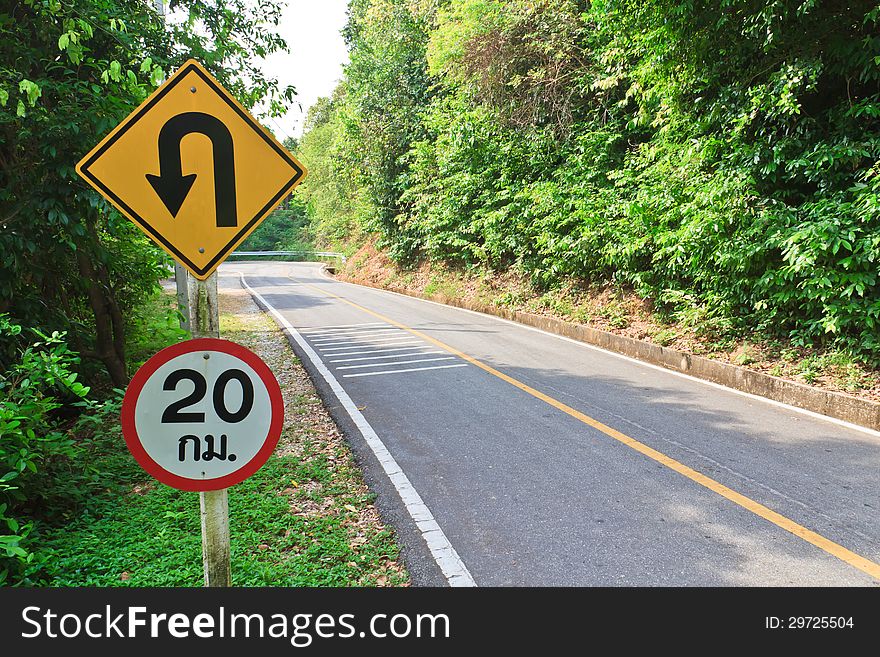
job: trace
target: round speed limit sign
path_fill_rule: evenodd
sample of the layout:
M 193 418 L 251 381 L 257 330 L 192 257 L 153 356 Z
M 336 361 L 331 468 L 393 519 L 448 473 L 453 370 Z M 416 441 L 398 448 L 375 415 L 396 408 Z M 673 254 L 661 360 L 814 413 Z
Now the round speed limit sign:
M 279 386 L 269 367 L 254 353 L 235 343 L 220 339 L 202 338 L 186 341 L 163 349 L 146 362 L 133 377 L 124 398 L 122 408 L 122 429 L 127 446 L 140 465 L 156 479 L 172 487 L 187 491 L 206 491 L 223 489 L 240 482 L 254 474 L 267 460 L 277 444 L 283 423 L 283 402 Z

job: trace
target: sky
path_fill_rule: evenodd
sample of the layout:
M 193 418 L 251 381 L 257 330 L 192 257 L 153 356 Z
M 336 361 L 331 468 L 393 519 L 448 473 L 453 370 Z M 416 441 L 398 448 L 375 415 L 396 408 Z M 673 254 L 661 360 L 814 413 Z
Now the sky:
M 267 121 L 268 125 L 280 140 L 288 136 L 300 136 L 304 119 L 309 108 L 320 97 L 329 96 L 342 76 L 342 65 L 348 61 L 347 49 L 340 33 L 346 22 L 347 0 L 288 0 L 288 5 L 280 20 L 279 31 L 290 47 L 290 54 L 276 54 L 266 59 L 263 70 L 278 79 L 282 86 L 292 84 L 297 90 L 297 99 L 284 118 Z

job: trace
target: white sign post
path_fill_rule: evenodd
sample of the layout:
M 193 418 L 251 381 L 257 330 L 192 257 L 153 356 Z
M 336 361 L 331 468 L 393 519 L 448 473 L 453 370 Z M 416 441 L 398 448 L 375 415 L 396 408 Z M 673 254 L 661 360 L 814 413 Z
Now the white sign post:
M 283 402 L 279 386 L 269 367 L 257 356 L 240 345 L 215 338 L 197 338 L 165 348 L 144 364 L 131 380 L 122 405 L 122 429 L 127 446 L 140 465 L 157 480 L 180 490 L 201 492 L 201 499 L 206 586 L 229 586 L 228 508 L 225 489 L 253 475 L 267 460 L 277 444 L 283 423 Z
M 100 142 L 75 167 L 80 176 L 177 261 L 178 301 L 186 319 L 185 325 L 195 339 L 219 337 L 216 269 L 226 258 L 304 178 L 306 170 L 198 61 L 189 60 Z M 197 465 L 172 462 L 169 429 L 159 425 L 154 439 L 138 427 L 155 421 L 150 412 L 142 411 L 151 419 L 130 419 L 128 445 L 150 473 L 171 486 L 173 481 L 184 486 L 206 486 L 208 481 L 227 482 L 250 452 L 237 443 L 232 459 L 232 436 L 211 425 L 211 412 L 205 411 L 205 422 L 193 422 L 184 437 L 193 450 L 203 450 Z M 201 492 L 202 523 L 206 586 L 229 586 L 229 559 L 228 506 L 225 488 L 183 487 Z M 195 133 L 211 141 L 211 149 L 194 151 L 181 147 L 184 139 Z M 253 404 L 260 404 L 260 384 L 256 381 Z M 154 0 L 159 15 L 164 15 L 163 0 Z M 251 420 L 241 419 L 238 428 L 250 427 Z M 202 384 L 184 379 L 179 380 L 182 386 Z M 229 381 L 223 392 L 237 389 Z M 149 398 L 160 394 L 148 386 Z M 227 454 L 221 457 L 224 434 Z M 162 395 L 175 391 L 162 388 Z M 171 422 L 174 428 L 187 424 Z M 245 379 L 234 379 L 246 387 Z M 263 434 L 260 426 L 254 439 Z

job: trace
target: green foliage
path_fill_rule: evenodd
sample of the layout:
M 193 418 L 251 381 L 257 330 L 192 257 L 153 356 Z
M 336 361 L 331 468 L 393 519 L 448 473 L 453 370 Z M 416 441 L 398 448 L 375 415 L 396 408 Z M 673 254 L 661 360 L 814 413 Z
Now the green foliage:
M 260 225 L 242 244 L 238 249 L 244 251 L 305 251 L 313 249 L 309 236 L 306 232 L 309 223 L 305 202 L 298 196 L 291 196 L 267 218 Z
M 5 315 L 0 315 L 0 543 L 0 582 L 19 584 L 31 582 L 30 575 L 45 568 L 50 558 L 45 536 L 48 527 L 64 528 L 85 509 L 92 508 L 97 499 L 117 499 L 128 491 L 122 477 L 142 477 L 142 472 L 122 445 L 118 430 L 123 390 L 115 389 L 100 403 L 88 398 L 89 389 L 81 384 L 76 371 L 80 358 L 68 348 L 63 334 L 48 335 L 16 325 Z M 155 292 L 137 311 L 128 325 L 131 365 L 135 368 L 160 349 L 187 336 L 179 327 L 177 312 L 169 305 L 170 295 Z
M 351 522 L 354 515 L 345 505 L 360 505 L 370 501 L 363 496 L 345 496 L 334 490 L 325 462 L 303 463 L 293 456 L 273 457 L 257 474 L 230 490 L 231 560 L 235 586 L 346 586 L 359 581 L 364 573 L 398 551 L 389 532 L 373 534 L 361 546 L 352 545 Z M 110 450 L 120 451 L 108 443 L 101 458 L 105 480 L 115 493 L 96 497 L 83 512 L 66 525 L 47 528 L 42 537 L 47 556 L 28 570 L 27 583 L 55 586 L 200 586 L 203 579 L 198 496 L 155 484 L 142 484 L 142 474 L 125 450 L 117 460 Z M 290 512 L 290 499 L 279 492 L 290 486 L 290 480 L 322 482 L 327 493 L 339 495 L 334 504 L 339 512 L 309 519 Z
M 133 311 L 128 327 L 127 343 L 128 347 L 127 356 L 130 371 L 136 371 L 152 356 L 165 347 L 189 338 L 189 332 L 180 327 L 181 315 L 176 306 L 175 296 L 164 291 L 156 291 Z
M 880 334 L 880 11 L 874 2 L 830 3 L 795 0 L 718 0 L 709 3 L 609 0 L 586 3 L 573 0 L 424 2 L 400 0 L 354 0 L 348 32 L 352 63 L 335 95 L 304 135 L 301 144 L 332 158 L 334 165 L 314 167 L 308 188 L 347 201 L 348 236 L 373 230 L 397 260 L 436 259 L 476 268 L 519 268 L 540 285 L 553 288 L 572 280 L 631 285 L 659 309 L 715 335 L 753 331 L 785 336 L 800 346 L 833 346 L 875 360 Z M 332 224 L 333 203 L 309 202 L 314 227 Z
M 26 325 L 67 332 L 72 345 L 90 362 L 103 364 L 114 385 L 123 386 L 127 380 L 124 338 L 133 310 L 155 290 L 158 279 L 167 273 L 169 260 L 127 221 L 76 176 L 75 163 L 154 90 L 172 70 L 191 56 L 200 59 L 249 108 L 259 104 L 278 114 L 293 97 L 293 88 L 282 88 L 262 73 L 258 58 L 286 47 L 273 29 L 281 15 L 276 0 L 179 0 L 166 21 L 156 13 L 152 3 L 141 0 L 24 0 L 0 5 L 0 254 L 0 311 L 11 313 Z
M 53 461 L 72 456 L 75 450 L 73 442 L 62 429 L 65 418 L 65 407 L 82 405 L 89 389 L 77 381 L 77 375 L 72 369 L 80 360 L 69 350 L 62 334 L 46 335 L 34 330 L 38 341 L 28 342 L 23 334 L 21 326 L 11 322 L 7 315 L 0 315 L 0 341 L 4 355 L 0 375 L 0 583 L 16 577 L 24 566 L 34 561 L 36 555 L 29 541 L 34 524 L 26 518 L 24 507 L 38 505 L 45 500 L 47 483 L 51 478 Z
M 309 174 L 297 190 L 297 196 L 305 200 L 310 232 L 313 236 L 317 247 L 339 249 L 341 245 L 354 239 L 361 233 L 359 217 L 369 217 L 371 210 L 366 195 L 347 172 L 354 166 L 347 163 L 342 154 L 347 149 L 344 138 L 344 126 L 339 109 L 343 90 L 339 87 L 333 99 L 321 98 L 309 111 L 304 127 L 304 134 L 299 144 L 298 155 L 308 168 Z
M 43 513 L 32 534 L 40 554 L 27 565 L 16 583 L 32 586 L 200 586 L 203 579 L 198 495 L 173 489 L 149 479 L 123 445 L 118 419 L 119 403 L 115 400 L 95 408 L 73 428 L 81 446 L 74 463 L 78 470 L 50 483 L 46 489 L 71 494 L 63 482 L 75 481 L 75 505 L 53 497 L 51 513 Z M 348 450 L 315 427 L 315 408 L 321 404 L 315 395 L 303 394 L 289 399 L 282 446 L 256 474 L 230 489 L 229 496 L 233 583 L 238 586 L 340 586 L 373 583 L 399 551 L 390 533 L 363 525 L 363 506 L 373 501 Z M 222 335 L 252 348 L 272 327 L 271 319 L 222 314 Z M 157 299 L 142 324 L 147 328 L 163 318 L 164 303 Z M 396 571 L 388 571 L 390 583 L 398 583 Z
M 321 141 L 332 145 L 333 152 L 341 157 L 331 171 L 352 180 L 336 187 L 346 196 L 345 205 L 352 209 L 364 228 L 379 232 L 394 253 L 410 254 L 415 244 L 402 222 L 407 208 L 400 195 L 408 186 L 407 160 L 411 144 L 424 135 L 420 113 L 430 97 L 429 80 L 426 70 L 425 50 L 432 11 L 420 8 L 417 2 L 398 0 L 354 0 L 350 6 L 350 19 L 345 35 L 351 47 L 345 80 L 334 99 L 334 106 L 324 109 L 326 116 L 314 116 L 315 127 L 331 124 L 337 129 L 336 134 L 322 136 Z M 316 139 L 303 137 L 304 159 L 309 149 L 314 150 Z M 307 189 L 322 186 L 321 182 L 313 182 Z

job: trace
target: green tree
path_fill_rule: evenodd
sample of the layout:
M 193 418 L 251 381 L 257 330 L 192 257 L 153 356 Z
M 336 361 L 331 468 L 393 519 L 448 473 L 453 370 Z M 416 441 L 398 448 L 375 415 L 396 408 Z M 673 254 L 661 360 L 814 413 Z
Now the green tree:
M 346 68 L 343 89 L 337 96 L 339 120 L 343 127 L 337 152 L 343 156 L 342 163 L 364 193 L 361 201 L 369 204 L 361 218 L 365 225 L 386 237 L 389 247 L 395 251 L 408 252 L 410 241 L 402 227 L 406 209 L 402 203 L 402 193 L 406 187 L 407 160 L 412 143 L 424 137 L 420 113 L 430 97 L 430 79 L 427 72 L 425 53 L 429 29 L 435 11 L 431 4 L 407 0 L 354 0 L 350 5 L 348 25 L 344 33 L 350 48 L 350 62 Z
M 318 248 L 336 248 L 345 243 L 356 239 L 362 232 L 360 217 L 368 217 L 373 207 L 366 198 L 366 191 L 346 173 L 352 165 L 346 162 L 351 158 L 342 156 L 347 149 L 340 109 L 344 87 L 338 87 L 333 98 L 321 98 L 310 108 L 304 126 L 304 133 L 298 145 L 298 156 L 308 168 L 309 174 L 297 190 L 297 195 L 305 201 L 310 231 Z
M 259 227 L 243 242 L 239 249 L 243 251 L 300 251 L 311 250 L 310 238 L 307 232 L 309 225 L 305 202 L 297 195 L 291 195 L 261 223 Z
M 73 165 L 157 86 L 169 72 L 191 56 L 201 60 L 248 108 L 261 103 L 271 112 L 279 112 L 293 98 L 293 88 L 282 88 L 262 73 L 256 58 L 284 48 L 284 43 L 272 30 L 280 14 L 278 2 L 268 0 L 255 5 L 245 0 L 183 0 L 171 3 L 172 13 L 165 22 L 148 3 L 141 0 L 1 0 L 0 5 L 0 245 L 0 312 L 9 312 L 25 325 L 66 330 L 78 352 L 102 362 L 115 386 L 126 384 L 125 349 L 126 316 L 154 287 L 166 268 L 166 258 L 146 241 L 135 228 L 78 179 Z
M 352 61 L 330 105 L 303 135 L 302 148 L 332 152 L 334 161 L 316 166 L 307 187 L 314 225 L 328 225 L 332 203 L 314 202 L 322 197 L 349 201 L 362 231 L 375 232 L 395 258 L 425 257 L 485 268 L 516 267 L 544 287 L 574 280 L 627 284 L 674 316 L 697 318 L 717 330 L 759 331 L 788 337 L 800 345 L 836 345 L 875 359 L 880 338 L 880 34 L 877 2 L 821 3 L 810 0 L 718 0 L 707 2 L 644 0 L 462 0 L 458 2 L 351 0 L 348 33 Z

